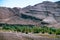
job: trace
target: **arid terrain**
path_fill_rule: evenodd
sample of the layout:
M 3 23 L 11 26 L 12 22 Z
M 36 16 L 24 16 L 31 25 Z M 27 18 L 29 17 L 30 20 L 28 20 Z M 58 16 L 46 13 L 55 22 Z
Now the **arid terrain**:
M 31 6 L 29 4 L 29 6 L 22 8 L 16 7 L 12 8 L 4 7 L 0 7 L 0 23 L 13 24 L 27 25 L 35 25 L 39 26 L 46 25 L 50 27 L 53 27 L 60 28 L 60 2 L 58 1 L 59 2 L 54 2 L 44 1 L 44 2 L 36 4 L 37 5 Z
M 35 36 L 31 34 L 18 33 L 6 32 L 0 32 L 0 40 L 60 40 L 60 38 L 48 38 L 40 36 Z
M 44 1 L 44 2 L 36 4 L 32 6 L 30 5 L 23 8 L 17 7 L 10 8 L 8 7 L 0 7 L 0 40 L 60 40 L 60 1 L 56 2 Z M 44 33 L 42 34 L 46 33 L 50 34 L 46 36 L 38 34 L 39 33 Z M 12 32 L 3 32 L 3 30 L 6 31 L 14 31 Z M 31 27 L 31 29 L 28 28 Z M 38 35 L 35 34 L 36 32 L 37 34 Z M 26 29 L 27 26 L 27 31 Z M 40 27 L 42 28 L 37 28 Z M 31 32 L 31 30 L 32 30 L 32 31 Z M 1 31 L 2 31 L 2 32 L 1 33 Z M 29 33 L 30 33 L 30 34 L 29 35 Z M 33 35 L 33 33 L 34 33 L 34 34 Z M 48 38 L 48 36 L 49 36 L 49 37 Z M 55 36 L 56 36 L 56 37 L 55 38 Z M 59 38 L 56 38 L 57 37 Z

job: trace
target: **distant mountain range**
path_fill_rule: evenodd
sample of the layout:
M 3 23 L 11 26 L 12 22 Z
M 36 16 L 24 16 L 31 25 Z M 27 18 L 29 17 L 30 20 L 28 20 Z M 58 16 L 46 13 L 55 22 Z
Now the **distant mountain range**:
M 13 8 L 4 7 L 0 7 L 0 23 L 14 24 L 27 25 L 36 25 L 37 26 L 46 25 L 50 27 L 58 27 L 59 29 L 60 25 L 60 1 L 56 2 L 44 1 L 44 2 L 36 4 L 37 5 L 32 6 L 30 5 L 26 7 L 22 8 L 15 7 Z

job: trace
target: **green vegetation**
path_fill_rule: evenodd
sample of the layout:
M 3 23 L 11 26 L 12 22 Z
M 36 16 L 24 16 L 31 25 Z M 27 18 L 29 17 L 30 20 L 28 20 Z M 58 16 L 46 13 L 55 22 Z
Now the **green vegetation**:
M 60 28 L 58 29 L 50 27 L 45 26 L 41 27 L 31 26 L 22 26 L 14 25 L 16 26 L 12 25 L 3 25 L 2 29 L 5 30 L 10 30 L 16 32 L 14 31 L 18 32 L 27 33 L 25 34 L 32 33 L 42 33 L 42 34 L 46 33 L 51 34 L 60 35 Z

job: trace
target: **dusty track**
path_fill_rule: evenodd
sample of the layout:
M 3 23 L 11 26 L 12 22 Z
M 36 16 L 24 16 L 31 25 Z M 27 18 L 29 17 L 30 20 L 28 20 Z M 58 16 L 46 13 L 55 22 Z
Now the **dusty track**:
M 4 32 L 0 32 L 0 40 L 60 40 L 60 37 L 59 39 L 57 38 L 45 38 L 40 36 L 36 36 L 28 34 L 20 33 L 16 33 Z

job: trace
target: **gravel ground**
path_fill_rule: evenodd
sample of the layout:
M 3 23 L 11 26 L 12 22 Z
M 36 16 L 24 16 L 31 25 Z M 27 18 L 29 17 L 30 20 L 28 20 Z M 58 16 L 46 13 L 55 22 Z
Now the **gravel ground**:
M 0 32 L 0 40 L 60 40 L 60 37 L 59 39 L 57 38 L 49 38 L 38 36 L 37 36 L 30 34 L 19 33 L 15 33 L 13 32 L 14 33 L 10 32 Z

